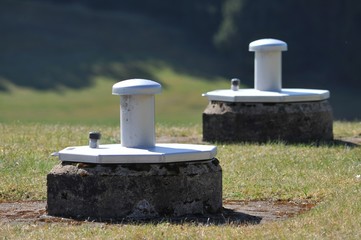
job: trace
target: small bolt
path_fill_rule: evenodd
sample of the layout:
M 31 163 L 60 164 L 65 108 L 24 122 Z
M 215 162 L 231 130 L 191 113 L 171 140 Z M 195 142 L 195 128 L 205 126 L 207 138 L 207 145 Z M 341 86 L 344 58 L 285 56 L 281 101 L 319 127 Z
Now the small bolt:
M 98 141 L 101 137 L 101 133 L 99 132 L 89 132 L 89 147 L 92 148 L 98 148 L 99 146 Z
M 238 78 L 235 78 L 231 79 L 231 90 L 236 91 L 240 90 L 239 89 L 240 81 Z

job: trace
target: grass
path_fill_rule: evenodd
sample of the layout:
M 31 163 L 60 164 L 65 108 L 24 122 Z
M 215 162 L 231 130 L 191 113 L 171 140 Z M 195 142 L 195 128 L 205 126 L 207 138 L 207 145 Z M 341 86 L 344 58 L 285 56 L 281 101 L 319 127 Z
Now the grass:
M 67 239 L 81 239 L 85 238 L 102 239 L 116 238 L 179 239 L 235 239 L 239 238 L 254 239 L 264 238 L 279 239 L 357 239 L 361 237 L 361 178 L 361 148 L 346 143 L 297 145 L 288 145 L 281 142 L 272 142 L 265 144 L 218 144 L 218 158 L 223 169 L 223 200 L 258 200 L 263 199 L 317 202 L 317 206 L 308 212 L 285 221 L 249 226 L 224 225 L 218 226 L 214 225 L 202 226 L 195 224 L 183 224 L 177 225 L 164 222 L 159 224 L 119 225 L 87 223 L 82 224 L 56 223 L 33 224 L 23 223 L 0 223 L 0 235 L 5 239 L 42 239 L 46 238 Z M 87 132 L 95 128 L 102 130 L 104 144 L 119 142 L 119 126 L 99 125 L 69 125 L 30 123 L 2 123 L 0 127 L 2 135 L 0 149 L 0 201 L 46 200 L 46 175 L 59 160 L 49 155 L 53 152 L 71 145 L 87 145 Z M 156 125 L 157 138 L 191 139 L 198 143 L 201 139 L 201 126 L 197 124 L 185 126 Z M 361 130 L 361 122 L 335 122 L 334 126 L 335 135 L 340 139 L 360 138 Z
M 14 122 L 61 123 L 80 125 L 104 124 L 115 125 L 119 125 L 119 96 L 115 96 L 111 94 L 112 86 L 116 81 L 113 79 L 102 77 L 96 77 L 92 86 L 79 90 L 70 89 L 66 88 L 61 91 L 45 91 L 35 90 L 24 87 L 20 87 L 8 84 L 9 91 L 0 93 L 0 122 L 5 122 L 9 123 Z M 173 69 L 167 66 L 155 67 L 151 65 L 147 65 L 149 71 L 153 73 L 155 77 L 154 81 L 163 82 L 163 92 L 156 96 L 156 121 L 165 124 L 196 124 L 201 122 L 201 114 L 208 104 L 208 100 L 200 94 L 212 90 L 222 88 L 229 88 L 229 82 L 224 79 L 214 79 L 211 82 L 207 79 L 178 73 Z
M 119 99 L 111 94 L 111 86 L 118 81 L 133 78 L 146 78 L 162 83 L 164 92 L 156 98 L 157 119 L 162 122 L 175 123 L 200 123 L 200 114 L 208 102 L 200 96 L 203 92 L 220 88 L 229 88 L 229 82 L 223 75 L 226 63 L 217 53 L 206 51 L 204 44 L 198 42 L 184 30 L 142 15 L 127 12 L 95 11 L 79 5 L 57 4 L 39 1 L 2 0 L 0 4 L 0 35 L 5 36 L 0 39 L 0 88 L 7 91 L 0 91 L 0 122 L 36 122 L 51 123 L 90 124 L 98 123 L 115 124 L 119 123 Z
M 200 123 L 201 113 L 208 101 L 200 95 L 206 91 L 225 87 L 229 88 L 229 82 L 222 73 L 227 65 L 219 55 L 205 50 L 205 45 L 188 36 L 185 30 L 142 15 L 127 12 L 95 11 L 79 5 L 57 4 L 41 1 L 3 0 L 0 4 L 0 19 L 1 25 L 0 54 L 0 122 L 25 122 L 60 123 L 87 125 L 101 123 L 111 125 L 119 124 L 119 97 L 111 96 L 112 85 L 119 81 L 132 78 L 145 78 L 160 82 L 163 86 L 163 93 L 156 98 L 157 121 L 170 124 L 179 123 Z

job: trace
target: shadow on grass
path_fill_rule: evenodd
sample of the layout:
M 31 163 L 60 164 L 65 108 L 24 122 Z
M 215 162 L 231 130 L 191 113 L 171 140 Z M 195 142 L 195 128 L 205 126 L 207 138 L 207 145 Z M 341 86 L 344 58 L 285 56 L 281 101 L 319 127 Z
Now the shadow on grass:
M 46 207 L 46 201 L 34 201 L 4 202 L 0 203 L 0 223 L 9 222 L 14 223 L 18 222 L 45 223 L 65 223 L 77 225 L 91 222 L 101 224 L 125 224 L 134 225 L 151 224 L 155 225 L 164 223 L 175 224 L 218 225 L 222 225 L 226 224 L 233 225 L 249 225 L 262 224 L 267 222 L 285 220 L 306 212 L 312 209 L 316 206 L 317 202 L 306 200 L 300 201 L 296 201 L 278 200 L 274 201 L 270 200 L 255 200 L 251 201 L 233 200 L 224 200 L 222 212 L 213 214 L 191 215 L 176 217 L 165 216 L 161 217 L 150 216 L 142 218 L 120 218 L 115 220 L 110 218 L 106 219 L 93 218 L 93 219 L 84 217 L 75 219 L 64 216 L 51 216 L 47 214 Z
M 224 208 L 222 214 L 194 215 L 184 216 L 180 217 L 164 218 L 145 220 L 124 220 L 117 223 L 130 224 L 142 224 L 146 223 L 157 224 L 163 223 L 178 224 L 188 224 L 211 225 L 221 225 L 225 224 L 244 225 L 252 225 L 261 223 L 262 217 L 252 215 Z
M 361 139 L 360 138 L 356 138 L 354 139 L 350 138 L 349 140 L 345 139 L 346 140 L 337 139 L 332 141 L 319 144 L 319 145 L 336 146 L 345 146 L 353 148 L 358 147 L 360 147 L 361 141 Z
M 255 216 L 237 211 L 231 209 L 223 208 L 222 213 L 214 214 L 207 214 L 201 215 L 199 214 L 182 216 L 178 217 L 157 217 L 141 219 L 127 218 L 117 220 L 111 219 L 87 218 L 88 219 L 80 218 L 68 218 L 56 217 L 47 215 L 43 215 L 42 219 L 47 222 L 61 222 L 65 221 L 69 222 L 73 221 L 80 222 L 84 221 L 98 223 L 121 224 L 139 225 L 148 224 L 152 224 L 154 225 L 166 223 L 173 224 L 186 224 L 209 225 L 222 225 L 226 224 L 243 225 L 249 225 L 260 224 L 263 217 Z
M 251 144 L 255 145 L 272 144 L 282 144 L 290 146 L 300 146 L 298 145 L 306 146 L 304 145 L 319 147 L 326 146 L 330 147 L 337 146 L 346 146 L 351 148 L 360 147 L 361 145 L 361 138 L 355 137 L 356 138 L 349 137 L 351 138 L 340 139 L 336 139 L 328 141 L 314 141 L 314 140 L 307 142 L 289 142 L 281 140 L 258 141 L 204 141 L 206 142 L 217 145 L 232 144 Z

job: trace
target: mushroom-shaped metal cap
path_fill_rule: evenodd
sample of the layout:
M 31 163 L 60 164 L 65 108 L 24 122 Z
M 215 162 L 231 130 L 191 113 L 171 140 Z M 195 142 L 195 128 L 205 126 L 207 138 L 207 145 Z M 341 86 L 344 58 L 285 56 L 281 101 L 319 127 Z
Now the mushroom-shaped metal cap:
M 249 44 L 249 51 L 286 51 L 287 49 L 287 43 L 284 42 L 280 40 L 268 38 L 269 39 L 262 39 L 254 41 Z
M 150 80 L 142 79 L 128 79 L 130 80 L 125 80 L 117 83 L 113 85 L 112 90 L 112 94 L 115 95 L 150 95 L 157 94 L 161 92 L 161 85 L 158 83 Z

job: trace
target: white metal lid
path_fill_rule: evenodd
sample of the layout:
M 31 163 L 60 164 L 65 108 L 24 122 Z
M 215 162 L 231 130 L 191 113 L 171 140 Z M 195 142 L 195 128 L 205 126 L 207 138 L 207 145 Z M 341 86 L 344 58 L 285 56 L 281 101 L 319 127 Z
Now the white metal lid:
M 161 85 L 158 83 L 150 80 L 142 79 L 131 79 L 127 80 L 121 81 L 113 85 L 112 92 L 113 95 L 136 95 L 157 94 L 161 92 Z
M 286 51 L 287 49 L 287 43 L 286 43 L 283 41 L 276 39 L 266 38 L 268 39 L 262 39 L 254 41 L 249 44 L 249 51 Z
M 237 91 L 227 90 L 229 89 L 211 91 L 201 95 L 207 97 L 209 101 L 239 102 L 272 102 L 276 103 L 285 102 L 296 102 L 317 101 L 321 101 L 329 98 L 331 93 L 327 90 L 313 89 L 305 89 L 287 88 L 283 88 L 280 92 L 266 91 L 262 91 L 254 89 L 241 89 Z
M 129 148 L 123 147 L 119 144 L 114 144 L 100 145 L 99 148 L 91 148 L 88 146 L 78 146 L 65 148 L 56 154 L 61 161 L 80 162 L 102 164 L 138 163 L 164 163 L 175 162 L 198 161 L 206 160 L 214 158 L 217 152 L 217 147 L 210 145 L 182 144 L 162 143 L 164 144 L 157 144 L 153 147 L 143 149 L 137 148 Z

